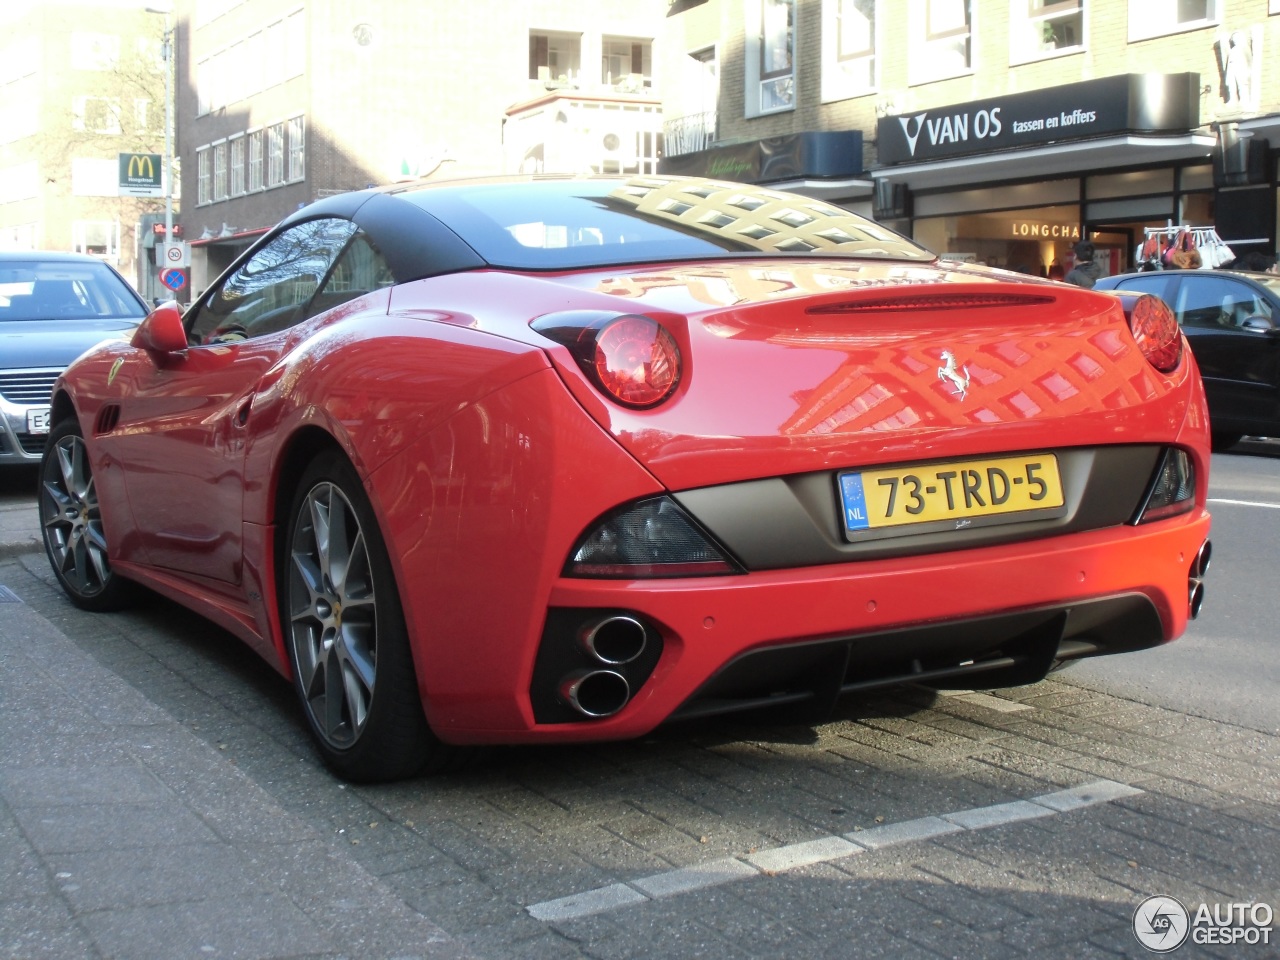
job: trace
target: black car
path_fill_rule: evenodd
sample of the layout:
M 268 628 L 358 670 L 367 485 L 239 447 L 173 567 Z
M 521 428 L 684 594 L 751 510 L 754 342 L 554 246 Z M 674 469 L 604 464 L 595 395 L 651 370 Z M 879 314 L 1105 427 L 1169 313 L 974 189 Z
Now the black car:
M 1202 375 L 1209 406 L 1214 450 L 1227 449 L 1246 435 L 1280 436 L 1280 275 L 1216 270 L 1170 270 L 1117 275 L 1098 280 L 1095 289 L 1131 291 L 1156 294 L 1172 307 L 1189 340 Z

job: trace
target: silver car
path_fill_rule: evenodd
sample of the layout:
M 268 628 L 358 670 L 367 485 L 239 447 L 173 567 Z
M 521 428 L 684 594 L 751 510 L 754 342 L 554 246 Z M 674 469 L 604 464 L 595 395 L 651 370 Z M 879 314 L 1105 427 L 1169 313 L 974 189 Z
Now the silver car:
M 33 252 L 0 252 L 0 466 L 39 463 L 49 429 L 50 398 L 54 381 L 75 358 L 98 342 L 115 337 L 128 338 L 148 312 L 148 305 L 110 265 L 88 255 L 39 251 Z

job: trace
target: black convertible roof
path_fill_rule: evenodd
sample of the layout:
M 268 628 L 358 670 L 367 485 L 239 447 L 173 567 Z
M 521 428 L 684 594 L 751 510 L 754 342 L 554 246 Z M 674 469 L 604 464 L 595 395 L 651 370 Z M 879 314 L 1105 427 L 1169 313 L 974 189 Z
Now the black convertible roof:
M 287 218 L 280 227 L 321 216 L 338 216 L 355 221 L 385 256 L 398 282 L 482 267 L 527 271 L 559 271 L 660 261 L 783 256 L 819 256 L 931 261 L 935 255 L 879 224 L 824 201 L 761 187 L 707 179 L 651 176 L 619 177 L 519 176 L 401 185 L 340 195 L 315 202 Z

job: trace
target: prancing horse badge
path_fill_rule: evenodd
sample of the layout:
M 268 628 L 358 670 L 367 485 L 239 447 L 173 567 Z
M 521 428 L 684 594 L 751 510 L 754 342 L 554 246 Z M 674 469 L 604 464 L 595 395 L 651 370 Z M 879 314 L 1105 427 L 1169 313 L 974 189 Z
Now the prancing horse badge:
M 958 367 L 954 354 L 948 350 L 942 350 L 941 355 L 944 365 L 937 368 L 937 376 L 939 380 L 949 380 L 953 386 L 955 394 L 963 400 L 966 395 L 971 379 L 966 366 Z

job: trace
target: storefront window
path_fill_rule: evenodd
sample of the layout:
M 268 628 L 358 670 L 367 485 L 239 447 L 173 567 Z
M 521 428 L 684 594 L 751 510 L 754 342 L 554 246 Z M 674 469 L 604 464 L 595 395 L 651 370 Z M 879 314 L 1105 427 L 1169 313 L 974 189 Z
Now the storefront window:
M 1057 205 L 996 213 L 978 213 L 916 220 L 914 226 L 914 240 L 947 258 L 980 263 L 1035 276 L 1060 278 L 1070 268 L 1072 248 L 1082 237 L 1078 205 Z

